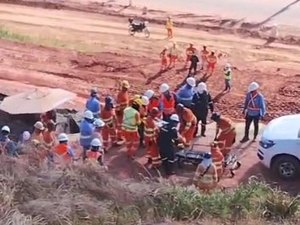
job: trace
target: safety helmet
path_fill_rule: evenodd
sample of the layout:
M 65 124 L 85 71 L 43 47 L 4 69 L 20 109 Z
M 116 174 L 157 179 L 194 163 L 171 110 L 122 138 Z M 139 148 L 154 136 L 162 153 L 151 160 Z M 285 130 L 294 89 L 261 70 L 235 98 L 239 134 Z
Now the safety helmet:
M 42 122 L 41 121 L 37 121 L 34 125 L 34 129 L 35 128 L 39 130 L 44 130 L 45 128 Z
M 7 126 L 3 126 L 1 129 L 1 131 L 5 131 L 9 133 L 10 133 L 10 128 Z
M 69 140 L 69 139 L 66 133 L 61 133 L 60 135 L 59 133 L 58 140 L 60 142 L 65 142 Z
M 142 103 L 143 106 L 147 106 L 149 103 L 149 98 L 147 96 L 143 96 L 141 97 Z
M 248 87 L 248 92 L 251 92 L 257 90 L 259 88 L 259 84 L 255 82 L 252 82 Z
M 94 125 L 96 128 L 100 128 L 104 127 L 105 124 L 103 120 L 101 119 L 97 119 L 94 121 Z
M 126 89 L 130 88 L 130 85 L 128 81 L 127 80 L 123 80 L 121 83 L 121 86 L 124 88 L 128 88 Z
M 25 130 L 22 134 L 22 138 L 24 141 L 28 141 L 29 140 L 31 136 L 30 132 L 26 131 Z
M 102 144 L 100 139 L 96 138 L 94 138 L 91 142 L 91 146 L 94 147 L 102 147 Z
M 214 112 L 211 117 L 211 120 L 216 121 L 218 121 L 220 119 L 221 115 L 219 112 Z
M 202 92 L 207 91 L 207 86 L 204 82 L 200 82 L 197 87 L 197 91 L 200 93 L 204 93 Z
M 159 91 L 162 93 L 163 93 L 169 90 L 170 88 L 168 84 L 164 83 L 160 85 Z
M 191 87 L 195 87 L 196 85 L 196 80 L 192 77 L 188 77 L 186 81 L 188 85 L 189 84 Z
M 156 107 L 155 107 L 151 109 L 150 114 L 151 116 L 156 117 L 159 113 L 159 109 Z
M 173 114 L 170 116 L 170 120 L 175 122 L 179 122 L 179 116 L 177 114 Z
M 92 120 L 93 119 L 94 119 L 93 113 L 91 111 L 87 110 L 85 111 L 83 117 L 84 115 L 84 118 Z
M 148 99 L 151 99 L 154 95 L 154 91 L 152 90 L 147 90 L 144 94 L 144 96 L 148 97 Z
M 111 96 L 107 96 L 106 98 L 105 96 L 105 103 L 106 105 L 113 104 L 113 98 Z
M 230 63 L 226 63 L 225 66 L 225 68 L 229 69 L 230 67 L 231 69 L 231 64 Z

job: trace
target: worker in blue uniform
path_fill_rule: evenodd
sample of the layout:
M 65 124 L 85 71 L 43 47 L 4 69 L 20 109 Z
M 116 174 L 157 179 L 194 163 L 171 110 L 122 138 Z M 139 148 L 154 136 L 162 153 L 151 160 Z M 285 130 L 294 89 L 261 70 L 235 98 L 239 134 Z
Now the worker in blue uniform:
M 99 118 L 100 116 L 101 110 L 101 106 L 98 96 L 97 90 L 94 87 L 92 90 L 91 88 L 90 98 L 87 100 L 86 105 L 86 110 L 88 110 L 92 112 L 94 117 L 95 118 Z
M 186 84 L 179 89 L 176 95 L 179 103 L 183 104 L 184 106 L 189 108 L 191 106 L 193 98 L 194 93 L 194 88 L 196 85 L 196 80 L 192 77 L 188 77 L 186 81 Z
M 86 155 L 86 151 L 90 149 L 90 144 L 92 140 L 94 131 L 94 124 L 93 126 L 94 119 L 93 115 L 91 111 L 88 110 L 84 112 L 84 117 L 80 125 L 80 145 L 82 146 L 83 150 L 83 159 L 85 159 Z

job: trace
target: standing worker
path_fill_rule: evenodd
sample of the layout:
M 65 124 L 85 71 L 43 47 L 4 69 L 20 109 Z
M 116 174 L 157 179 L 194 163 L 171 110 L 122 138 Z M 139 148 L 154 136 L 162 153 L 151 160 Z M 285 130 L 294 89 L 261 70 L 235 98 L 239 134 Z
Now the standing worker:
M 144 93 L 144 96 L 148 97 L 149 101 L 149 103 L 147 107 L 148 111 L 149 114 L 151 112 L 153 108 L 157 108 L 159 111 L 159 113 L 157 117 L 160 118 L 161 116 L 162 106 L 162 102 L 161 102 L 159 97 L 156 96 L 154 91 L 150 89 L 148 90 Z
M 220 145 L 219 146 L 224 157 L 226 158 L 226 157 L 230 152 L 232 147 L 235 142 L 236 136 L 236 131 L 235 126 L 232 120 L 230 120 L 230 119 L 220 115 L 220 113 L 216 112 L 212 114 L 211 119 L 215 122 L 217 126 L 216 130 L 215 139 L 216 140 L 218 141 Z M 221 133 L 219 135 L 219 133 L 221 129 Z
M 209 51 L 208 51 L 206 46 L 203 46 L 203 49 L 201 51 L 201 70 L 204 70 L 202 69 L 207 68 L 207 58 L 209 54 Z
M 167 69 L 168 63 L 168 59 L 167 48 L 164 48 L 160 54 L 161 62 L 161 66 L 160 71 L 163 71 Z
M 170 16 L 168 16 L 166 23 L 167 35 L 167 39 L 169 39 L 173 38 L 173 22 Z
M 207 56 L 207 63 L 208 61 L 207 69 L 206 73 L 212 75 L 214 72 L 216 67 L 217 61 L 217 57 L 216 57 L 214 52 L 212 51 L 210 55 Z
M 45 129 L 45 128 L 42 122 L 41 121 L 37 121 L 34 125 L 34 129 L 31 140 L 32 140 L 32 143 L 36 146 L 42 146 L 44 144 L 44 140 L 43 133 Z
M 194 47 L 192 43 L 191 42 L 189 46 L 186 50 L 186 57 L 185 68 L 186 68 L 188 64 L 191 60 L 193 54 L 196 54 L 196 50 L 197 51 L 195 47 Z
M 92 111 L 94 119 L 95 118 L 99 118 L 101 110 L 101 105 L 99 100 L 98 93 L 96 88 L 92 88 L 90 94 L 90 98 L 87 100 L 86 105 L 86 110 Z
M 186 84 L 180 88 L 177 92 L 176 96 L 177 96 L 178 103 L 180 103 L 184 105 L 185 107 L 189 107 L 191 106 L 194 93 L 194 87 L 196 86 L 196 82 L 195 78 L 191 77 L 188 77 L 186 80 Z
M 105 166 L 104 161 L 104 153 L 102 149 L 102 143 L 100 139 L 96 138 L 94 138 L 91 142 L 91 147 L 87 152 L 86 162 L 87 162 L 93 165 L 98 165 L 103 166 L 105 170 L 107 170 L 107 166 Z
M 191 142 L 193 139 L 196 127 L 197 121 L 197 120 L 191 109 L 185 107 L 181 104 L 178 104 L 176 108 L 176 111 L 180 118 L 180 125 L 179 132 L 185 139 L 185 144 L 188 148 L 191 144 Z
M 137 99 L 133 100 L 132 105 L 126 108 L 125 107 L 123 118 L 122 128 L 123 130 L 126 143 L 127 152 L 127 156 L 132 159 L 134 159 L 137 150 L 139 146 L 139 139 L 138 126 L 140 125 L 141 121 L 140 115 L 139 111 L 141 103 L 141 99 Z
M 162 95 L 161 99 L 163 116 L 163 120 L 168 121 L 171 115 L 175 112 L 175 108 L 177 103 L 177 99 L 176 94 L 170 91 L 170 88 L 168 84 L 164 83 L 162 85 L 161 83 L 159 90 Z
M 118 145 L 122 145 L 124 141 L 122 133 L 122 129 L 123 115 L 124 110 L 129 104 L 129 97 L 128 90 L 130 87 L 129 83 L 127 80 L 123 80 L 121 83 L 121 91 L 118 93 L 116 101 L 116 107 L 115 112 L 116 110 L 117 124 L 117 143 Z
M 209 153 L 206 153 L 202 161 L 198 166 L 195 173 L 193 180 L 194 185 L 201 191 L 208 193 L 213 189 L 217 187 L 218 181 L 217 169 L 213 162 L 212 157 Z
M 83 159 L 85 159 L 86 155 L 86 151 L 90 148 L 90 144 L 92 139 L 93 131 L 94 133 L 94 128 L 93 124 L 94 120 L 93 114 L 91 111 L 87 110 L 86 112 L 85 110 L 83 117 L 84 117 L 80 125 L 80 145 L 82 146 L 83 150 Z
M 169 50 L 169 55 L 168 53 L 169 59 L 169 63 L 168 68 L 172 68 L 175 67 L 176 62 L 178 58 L 178 54 L 179 52 L 178 47 L 176 43 L 177 42 L 173 42 L 172 46 Z
M 67 135 L 68 134 L 62 133 L 58 135 L 58 139 L 59 143 L 54 149 L 54 163 L 61 164 L 67 164 L 67 165 L 71 164 L 73 159 L 75 155 L 75 153 L 71 146 L 68 143 L 69 139 Z
M 157 168 L 159 167 L 160 163 L 160 159 L 159 150 L 157 144 L 157 139 L 159 130 L 157 124 L 156 126 L 155 120 L 159 114 L 159 112 L 158 108 L 152 108 L 145 122 L 144 137 L 145 135 L 145 143 L 147 151 L 148 164 L 152 164 L 152 167 Z
M 94 140 L 92 139 L 97 138 L 101 140 L 102 142 L 102 132 L 105 125 L 104 121 L 101 119 L 96 119 L 96 121 L 95 119 L 93 123 L 94 127 L 94 131 L 92 135 L 91 140 Z
M 116 124 L 117 120 L 115 112 L 113 103 L 113 99 L 111 96 L 107 96 L 105 99 L 105 105 L 102 111 L 101 112 L 101 117 L 103 120 L 105 124 L 105 125 L 102 132 L 103 142 L 104 151 L 107 151 L 111 142 L 111 146 L 115 144 L 116 144 Z
M 177 126 L 179 123 L 179 118 L 177 114 L 172 114 L 170 117 L 169 123 L 164 125 L 163 126 L 160 130 L 159 133 L 157 141 L 159 149 L 162 162 L 162 165 L 165 171 L 167 176 L 170 176 L 175 174 L 174 168 L 175 158 L 175 145 L 179 143 L 179 141 L 183 141 L 182 137 L 179 134 L 177 130 Z
M 223 174 L 224 170 L 224 157 L 221 151 L 220 150 L 218 142 L 215 141 L 210 144 L 211 150 L 211 154 L 213 162 L 216 167 L 217 171 L 218 179 L 218 182 Z
M 197 52 L 193 52 L 193 53 L 190 59 L 191 62 L 189 70 L 189 74 L 191 74 L 192 72 L 193 69 L 193 73 L 195 76 L 197 72 L 197 65 L 199 61 L 199 59 L 196 53 Z
M 224 73 L 225 83 L 225 87 L 224 92 L 228 92 L 226 91 L 230 92 L 231 91 L 232 83 L 232 72 L 231 65 L 228 63 L 227 62 L 224 68 Z
M 4 126 L 1 128 L 0 139 L 0 149 L 1 153 L 7 154 L 7 155 L 15 157 L 18 157 L 17 148 L 17 147 L 16 143 L 12 141 L 9 137 L 10 132 L 11 132 L 9 127 L 8 126 Z
M 214 110 L 214 108 L 212 99 L 207 89 L 207 85 L 202 82 L 198 84 L 197 88 L 197 92 L 194 94 L 192 102 L 192 109 L 197 119 L 197 124 L 195 132 L 195 137 L 198 133 L 198 126 L 200 120 L 201 122 L 201 136 L 203 137 L 207 136 L 205 134 L 207 122 L 207 119 L 209 108 L 212 114 Z
M 249 85 L 248 89 L 248 93 L 246 95 L 243 113 L 245 116 L 245 133 L 243 138 L 240 143 L 244 143 L 248 141 L 249 141 L 249 131 L 252 120 L 254 123 L 254 136 L 253 140 L 255 141 L 257 137 L 259 130 L 259 120 L 263 118 L 264 117 L 266 113 L 266 109 L 264 97 L 261 93 L 258 92 L 259 87 L 258 83 L 254 82 L 253 82 Z

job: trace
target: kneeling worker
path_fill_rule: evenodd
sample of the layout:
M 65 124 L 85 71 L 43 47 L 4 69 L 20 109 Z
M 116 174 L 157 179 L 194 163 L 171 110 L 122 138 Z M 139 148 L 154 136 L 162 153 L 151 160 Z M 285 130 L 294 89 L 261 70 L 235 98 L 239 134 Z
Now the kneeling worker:
M 95 164 L 97 165 L 98 163 L 105 168 L 106 171 L 107 169 L 107 168 L 104 164 L 104 152 L 102 148 L 102 144 L 99 138 L 94 138 L 91 143 L 91 147 L 90 150 L 88 150 L 86 154 L 87 156 L 86 160 L 91 163 L 95 165 Z
M 211 154 L 213 162 L 216 167 L 218 178 L 218 182 L 223 174 L 224 170 L 224 157 L 218 145 L 218 142 L 215 141 L 210 144 L 211 150 Z

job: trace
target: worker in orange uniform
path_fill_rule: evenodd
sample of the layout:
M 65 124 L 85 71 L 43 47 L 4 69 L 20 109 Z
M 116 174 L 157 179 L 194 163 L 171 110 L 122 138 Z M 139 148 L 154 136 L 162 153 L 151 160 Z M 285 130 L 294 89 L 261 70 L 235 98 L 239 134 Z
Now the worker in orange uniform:
M 147 90 L 144 94 L 144 96 L 148 97 L 149 101 L 149 103 L 147 107 L 148 113 L 150 113 L 151 112 L 153 108 L 157 108 L 159 111 L 158 115 L 157 116 L 159 119 L 161 116 L 162 106 L 162 102 L 161 102 L 159 97 L 156 96 L 154 91 L 149 89 L 150 90 Z
M 117 119 L 117 143 L 118 145 L 122 145 L 124 142 L 123 136 L 122 133 L 122 126 L 124 109 L 129 106 L 129 97 L 128 90 L 130 87 L 129 82 L 125 80 L 124 79 L 121 83 L 121 91 L 118 93 L 116 101 L 116 106 L 115 110 Z
M 168 68 L 172 68 L 175 67 L 176 62 L 178 58 L 179 50 L 177 45 L 176 42 L 173 42 L 172 46 L 169 50 L 169 54 L 168 55 L 169 59 L 169 63 Z
M 232 147 L 235 142 L 236 138 L 236 131 L 235 126 L 231 119 L 221 116 L 220 113 L 216 112 L 212 114 L 211 119 L 216 122 L 217 126 L 215 138 L 219 143 L 220 148 L 223 155 L 226 159 L 226 157 L 230 152 Z M 221 133 L 219 135 L 219 133 L 221 129 Z
M 195 173 L 193 180 L 194 185 L 201 191 L 205 192 L 206 193 L 210 193 L 210 191 L 217 187 L 218 181 L 217 169 L 213 162 L 212 157 L 208 152 L 204 156 L 202 161 L 198 166 Z
M 43 143 L 46 148 L 46 149 L 50 150 L 56 143 L 55 144 L 56 139 L 55 134 L 55 125 L 54 121 L 51 120 L 47 122 L 45 131 L 41 134 L 43 134 L 43 141 L 44 139 Z
M 168 84 L 164 83 L 162 85 L 161 83 L 159 90 L 162 95 L 161 100 L 162 108 L 163 120 L 167 122 L 168 122 L 170 117 L 174 112 L 175 114 L 175 109 L 177 101 L 177 98 L 175 93 L 170 91 L 170 88 Z
M 188 65 L 189 61 L 191 61 L 192 56 L 195 52 L 196 54 L 197 49 L 194 47 L 192 43 L 190 43 L 190 45 L 186 50 L 186 56 L 185 69 Z
M 216 57 L 214 52 L 211 52 L 211 54 L 207 56 L 207 60 L 208 64 L 207 67 L 207 72 L 206 70 L 207 75 L 209 72 L 211 76 L 212 75 L 216 67 L 217 61 L 217 55 Z
M 224 170 L 224 157 L 221 151 L 220 150 L 218 142 L 215 141 L 210 144 L 211 149 L 211 153 L 213 162 L 216 167 L 218 176 L 218 182 L 223 174 Z
M 66 133 L 60 133 L 58 137 L 59 144 L 54 148 L 53 157 L 54 163 L 58 164 L 62 164 L 67 165 L 71 164 L 73 159 L 75 155 L 75 153 L 71 146 L 68 143 L 69 139 Z
M 125 108 L 124 112 L 123 119 L 122 127 L 126 143 L 127 153 L 128 157 L 132 159 L 134 159 L 137 150 L 139 146 L 139 139 L 138 126 L 140 125 L 141 121 L 139 110 L 140 110 L 140 105 L 142 104 L 140 99 L 135 99 L 129 107 Z
M 169 39 L 173 38 L 173 22 L 171 17 L 169 15 L 166 22 L 167 36 L 168 40 Z
M 197 119 L 195 115 L 193 113 L 191 109 L 185 107 L 181 104 L 178 104 L 176 107 L 176 111 L 180 118 L 180 124 L 179 133 L 184 137 L 186 141 L 185 145 L 188 147 L 191 145 L 191 142 L 193 139 L 197 123 Z
M 86 156 L 87 156 L 85 160 L 86 160 L 87 163 L 90 163 L 90 165 L 94 165 L 99 166 L 97 165 L 103 166 L 105 170 L 108 170 L 107 166 L 105 166 L 104 161 L 104 152 L 102 148 L 103 147 L 102 144 L 101 140 L 97 138 L 94 138 L 91 142 L 91 146 L 90 150 L 87 151 Z
M 160 160 L 159 149 L 157 145 L 157 140 L 159 129 L 155 122 L 155 120 L 158 116 L 159 112 L 158 108 L 152 108 L 152 109 L 145 122 L 144 137 L 145 135 L 145 143 L 147 151 L 148 164 L 152 164 L 153 168 L 158 168 L 160 165 Z
M 207 58 L 209 54 L 209 51 L 208 51 L 206 46 L 203 46 L 203 49 L 201 51 L 201 61 L 202 59 L 201 66 L 201 70 L 204 70 L 202 69 L 207 68 Z
M 168 59 L 167 48 L 164 48 L 160 54 L 161 62 L 161 66 L 160 71 L 165 71 L 167 69 L 168 63 Z
M 116 144 L 116 124 L 117 120 L 115 112 L 113 103 L 113 99 L 111 96 L 107 96 L 105 99 L 105 105 L 102 111 L 101 112 L 101 117 L 106 125 L 103 127 L 102 134 L 104 151 L 107 151 L 111 142 L 111 146 L 114 146 L 112 145 Z

